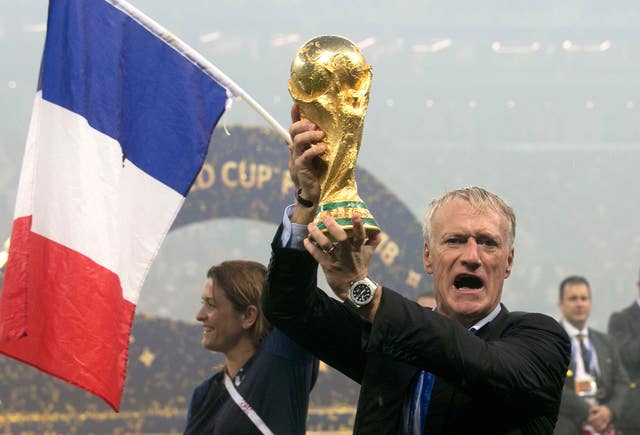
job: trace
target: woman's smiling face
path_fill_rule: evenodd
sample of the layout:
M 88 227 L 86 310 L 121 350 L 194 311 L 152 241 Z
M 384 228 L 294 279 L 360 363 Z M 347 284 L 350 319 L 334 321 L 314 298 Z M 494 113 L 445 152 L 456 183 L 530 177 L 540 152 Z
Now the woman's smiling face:
M 225 294 L 224 291 L 216 286 L 210 277 L 205 282 L 202 292 L 202 307 L 197 311 L 196 319 L 201 322 L 203 327 L 201 344 L 204 348 L 222 353 L 226 353 L 233 349 L 247 332 L 243 327 L 243 313 L 237 311 Z

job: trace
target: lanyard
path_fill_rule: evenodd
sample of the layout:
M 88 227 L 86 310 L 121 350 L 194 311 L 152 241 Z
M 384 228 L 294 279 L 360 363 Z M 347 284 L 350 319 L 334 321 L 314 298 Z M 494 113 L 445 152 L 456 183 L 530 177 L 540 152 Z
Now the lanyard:
M 224 374 L 224 384 L 232 399 L 254 424 L 260 431 L 263 435 L 274 435 L 264 422 L 253 409 L 244 399 L 236 389 L 226 371 Z

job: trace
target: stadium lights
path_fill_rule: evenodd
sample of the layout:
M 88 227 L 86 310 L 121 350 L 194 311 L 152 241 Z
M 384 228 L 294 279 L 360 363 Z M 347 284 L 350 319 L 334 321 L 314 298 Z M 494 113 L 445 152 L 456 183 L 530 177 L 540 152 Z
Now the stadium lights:
M 47 27 L 45 23 L 40 23 L 36 24 L 28 24 L 23 26 L 23 30 L 24 32 L 33 33 L 41 33 L 45 32 Z
M 450 47 L 453 45 L 452 40 L 448 38 L 444 39 L 437 40 L 431 43 L 426 43 L 414 44 L 411 49 L 415 53 L 435 53 Z
M 280 47 L 286 45 L 297 43 L 300 41 L 300 34 L 289 34 L 285 35 L 279 34 L 273 38 L 271 42 L 272 46 L 276 47 Z
M 494 53 L 501 54 L 528 54 L 536 52 L 540 50 L 541 45 L 538 41 L 534 41 L 530 43 L 526 44 L 520 43 L 504 43 L 499 41 L 495 41 L 491 44 L 491 48 Z
M 199 40 L 203 43 L 207 43 L 212 42 L 217 40 L 221 38 L 221 33 L 219 32 L 211 32 L 199 36 Z
M 605 40 L 599 43 L 593 44 L 576 44 L 570 40 L 565 40 L 562 44 L 562 48 L 567 52 L 578 52 L 591 53 L 604 52 L 608 50 L 613 46 L 610 40 Z
M 375 44 L 376 42 L 376 38 L 372 36 L 361 41 L 356 43 L 356 46 L 362 50 L 371 46 Z

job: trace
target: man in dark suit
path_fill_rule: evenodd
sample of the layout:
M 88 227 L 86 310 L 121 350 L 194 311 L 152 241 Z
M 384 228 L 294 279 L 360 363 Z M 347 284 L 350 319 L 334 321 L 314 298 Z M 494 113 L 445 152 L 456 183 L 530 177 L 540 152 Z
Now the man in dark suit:
M 620 350 L 620 355 L 623 363 L 630 377 L 630 387 L 629 398 L 623 407 L 619 425 L 623 430 L 625 435 L 640 435 L 640 276 L 636 284 L 638 291 L 638 297 L 630 306 L 619 312 L 613 313 L 609 320 L 608 331 L 615 338 Z
M 560 322 L 572 341 L 572 358 L 562 394 L 562 400 L 558 422 L 554 434 L 559 435 L 582 435 L 584 431 L 593 431 L 586 433 L 608 434 L 612 433 L 627 395 L 628 376 L 620 360 L 618 348 L 611 336 L 588 327 L 587 323 L 591 309 L 591 293 L 589 283 L 585 278 L 577 276 L 569 276 L 560 283 L 558 306 L 562 314 Z
M 294 106 L 290 168 L 298 193 L 297 203 L 289 208 L 272 244 L 273 252 L 263 294 L 264 312 L 273 323 L 305 348 L 362 385 L 353 432 L 359 434 L 550 434 L 556 420 L 562 387 L 570 357 L 569 339 L 557 322 L 545 315 L 509 312 L 500 302 L 504 280 L 511 272 L 514 257 L 515 217 L 511 208 L 496 195 L 477 187 L 456 190 L 431 203 L 425 219 L 423 261 L 426 272 L 433 275 L 436 294 L 436 311 L 427 309 L 368 278 L 368 263 L 380 239 L 377 235 L 367 239 L 362 218 L 353 216 L 351 236 L 331 218 L 322 219 L 329 234 L 322 233 L 312 221 L 318 204 L 323 167 L 317 160 L 327 147 L 321 141 L 324 135 L 310 121 L 300 120 Z M 327 282 L 341 301 L 330 298 L 315 286 L 318 263 L 322 266 Z

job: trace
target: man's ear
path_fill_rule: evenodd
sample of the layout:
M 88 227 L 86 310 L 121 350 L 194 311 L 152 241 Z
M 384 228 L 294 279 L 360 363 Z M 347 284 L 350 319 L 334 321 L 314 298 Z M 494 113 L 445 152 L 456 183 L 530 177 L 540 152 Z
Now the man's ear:
M 430 254 L 430 250 L 426 241 L 425 241 L 424 245 L 423 256 L 423 261 L 424 269 L 427 274 L 433 274 L 433 267 L 431 258 Z
M 258 309 L 255 305 L 249 305 L 245 310 L 242 316 L 242 325 L 243 329 L 247 330 L 251 328 L 257 321 Z
M 509 277 L 511 272 L 514 259 L 515 252 L 514 251 L 514 247 L 511 247 L 508 255 L 507 262 L 507 266 L 505 271 L 505 275 L 504 277 L 505 279 Z

